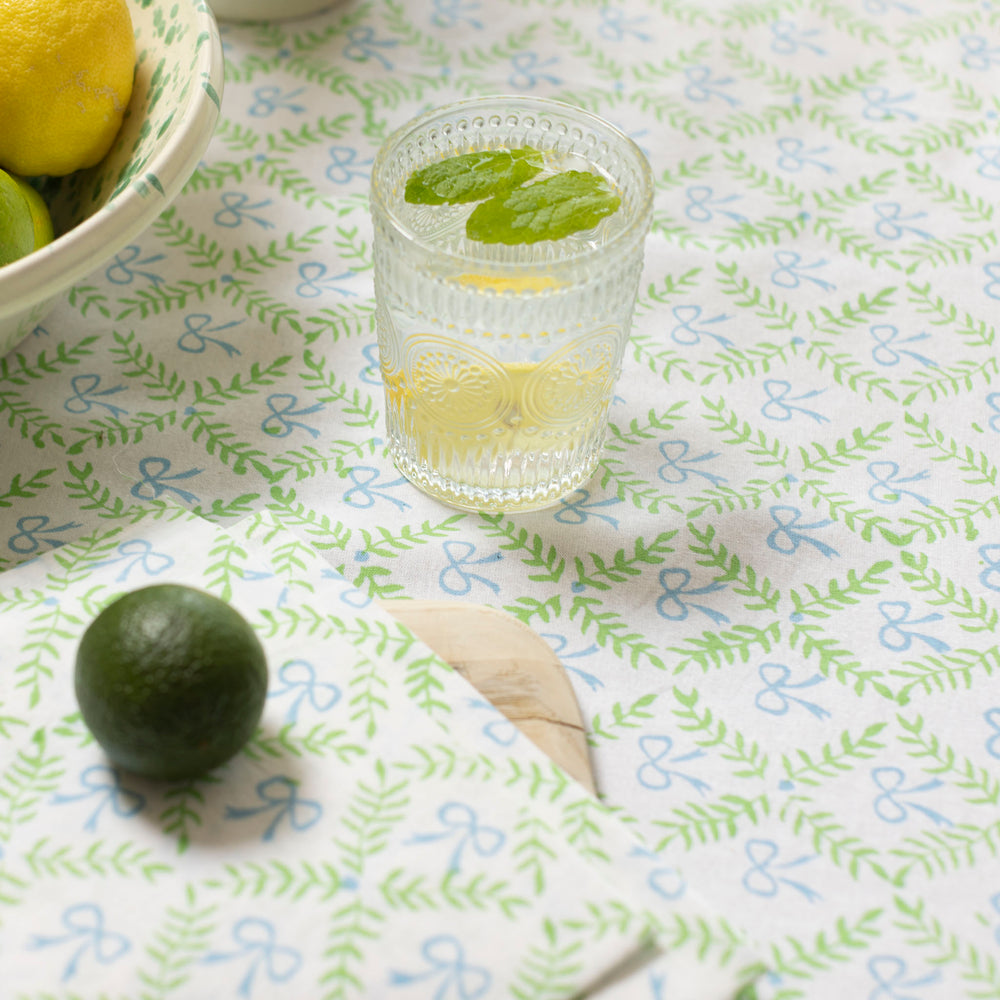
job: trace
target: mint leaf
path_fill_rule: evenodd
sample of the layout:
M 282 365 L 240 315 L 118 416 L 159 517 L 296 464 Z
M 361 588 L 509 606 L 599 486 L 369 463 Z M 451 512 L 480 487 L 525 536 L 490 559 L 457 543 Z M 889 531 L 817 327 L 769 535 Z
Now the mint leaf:
M 509 150 L 491 150 L 453 156 L 415 171 L 407 180 L 404 196 L 407 203 L 433 205 L 466 203 L 481 200 L 504 192 L 532 178 L 543 168 L 542 153 L 531 147 Z
M 499 194 L 477 206 L 467 219 L 466 234 L 470 239 L 481 242 L 515 245 L 554 240 L 591 227 L 618 209 L 621 201 L 603 178 L 588 172 L 571 170 L 554 175 L 544 180 Z

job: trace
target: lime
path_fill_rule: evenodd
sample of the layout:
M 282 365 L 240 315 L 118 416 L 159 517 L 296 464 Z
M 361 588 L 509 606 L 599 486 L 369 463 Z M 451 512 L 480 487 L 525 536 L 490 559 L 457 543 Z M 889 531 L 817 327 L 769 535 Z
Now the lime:
M 54 235 L 52 220 L 47 205 L 37 190 L 25 179 L 14 176 L 14 180 L 18 185 L 24 198 L 28 205 L 34 228 L 34 249 L 36 250 L 52 241 Z
M 24 179 L 11 175 L 0 169 L 0 266 L 10 263 L 51 242 L 53 235 L 53 226 L 46 204 L 39 193 Z
M 35 240 L 34 224 L 29 206 L 20 187 L 13 177 L 0 169 L 0 266 L 8 264 L 25 256 L 33 251 Z
M 265 654 L 251 626 L 232 606 L 208 593 L 179 584 L 159 584 L 129 592 L 104 608 L 86 629 L 79 644 L 75 666 L 75 694 L 86 725 L 112 761 L 124 769 L 153 778 L 172 779 L 196 777 L 230 759 L 251 737 L 260 719 L 266 697 L 268 677 Z

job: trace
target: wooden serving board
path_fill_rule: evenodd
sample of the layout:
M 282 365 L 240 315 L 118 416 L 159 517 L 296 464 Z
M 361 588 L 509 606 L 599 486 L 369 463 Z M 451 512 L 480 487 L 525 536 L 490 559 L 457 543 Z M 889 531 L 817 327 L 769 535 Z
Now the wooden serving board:
M 543 751 L 592 793 L 596 792 L 583 722 L 571 683 L 560 661 L 546 642 L 529 627 L 504 611 L 466 602 L 409 600 L 386 600 L 380 605 L 451 665 Z

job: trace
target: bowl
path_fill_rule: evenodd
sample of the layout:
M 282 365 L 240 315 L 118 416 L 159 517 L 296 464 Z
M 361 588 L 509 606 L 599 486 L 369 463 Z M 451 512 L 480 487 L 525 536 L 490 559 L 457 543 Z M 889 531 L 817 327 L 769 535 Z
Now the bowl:
M 208 0 L 217 19 L 226 21 L 245 22 L 267 20 L 279 21 L 302 17 L 323 11 L 340 2 L 340 0 Z
M 121 129 L 106 157 L 96 166 L 59 178 L 41 178 L 38 184 L 49 206 L 57 236 L 50 244 L 0 269 L 0 357 L 8 353 L 44 319 L 61 295 L 127 246 L 167 208 L 193 173 L 212 136 L 219 116 L 224 77 L 222 48 L 215 19 L 205 0 L 128 0 L 136 38 L 137 62 L 133 92 Z

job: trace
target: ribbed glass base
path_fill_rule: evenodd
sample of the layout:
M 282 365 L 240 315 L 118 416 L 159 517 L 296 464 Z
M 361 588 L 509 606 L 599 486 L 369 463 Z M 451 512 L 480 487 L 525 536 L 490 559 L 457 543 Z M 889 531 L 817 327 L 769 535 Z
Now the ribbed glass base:
M 565 451 L 522 453 L 507 453 L 500 457 L 483 452 L 478 455 L 464 449 L 461 461 L 444 463 L 443 467 L 458 472 L 461 478 L 452 478 L 442 473 L 440 464 L 431 465 L 413 446 L 413 441 L 389 433 L 389 450 L 394 463 L 401 473 L 423 492 L 451 506 L 462 510 L 482 512 L 528 512 L 553 506 L 588 480 L 594 473 L 602 451 L 604 434 L 602 429 L 596 440 L 589 441 L 586 448 L 574 448 L 571 454 Z

